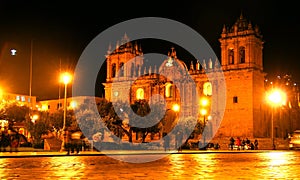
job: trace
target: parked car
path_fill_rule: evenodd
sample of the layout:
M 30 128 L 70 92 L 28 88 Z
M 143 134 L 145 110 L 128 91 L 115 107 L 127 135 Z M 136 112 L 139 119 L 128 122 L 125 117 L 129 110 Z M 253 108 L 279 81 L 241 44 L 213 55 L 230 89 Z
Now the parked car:
M 289 142 L 289 149 L 300 149 L 300 130 L 295 130 L 293 134 L 291 136 Z

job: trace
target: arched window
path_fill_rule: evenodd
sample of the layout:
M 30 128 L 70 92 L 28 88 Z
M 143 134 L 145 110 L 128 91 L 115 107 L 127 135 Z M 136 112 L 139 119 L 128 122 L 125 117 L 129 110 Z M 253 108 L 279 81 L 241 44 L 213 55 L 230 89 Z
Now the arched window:
M 239 62 L 241 63 L 245 63 L 245 47 L 240 47 L 239 50 L 239 60 L 240 58 Z
M 123 77 L 124 75 L 124 64 L 122 61 L 119 65 L 119 73 L 120 77 Z
M 234 50 L 233 49 L 229 49 L 228 56 L 229 60 L 229 64 L 234 64 Z
M 144 99 L 144 92 L 143 88 L 138 88 L 136 91 L 136 99 L 139 100 Z
M 209 82 L 205 82 L 203 86 L 203 94 L 207 96 L 211 96 L 212 94 L 212 84 Z
M 173 85 L 170 83 L 168 83 L 165 87 L 165 95 L 167 98 L 172 97 L 173 97 Z
M 112 65 L 112 77 L 114 78 L 116 75 L 116 64 L 114 62 Z

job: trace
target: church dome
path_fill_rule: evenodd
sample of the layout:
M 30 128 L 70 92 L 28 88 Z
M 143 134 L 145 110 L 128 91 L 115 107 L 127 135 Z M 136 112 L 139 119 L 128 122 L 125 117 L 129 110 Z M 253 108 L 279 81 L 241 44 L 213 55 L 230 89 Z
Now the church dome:
M 159 69 L 159 73 L 163 75 L 166 75 L 174 77 L 181 77 L 181 75 L 185 75 L 188 73 L 188 69 L 185 63 L 181 60 L 177 58 L 175 49 L 173 48 L 171 48 L 171 52 L 168 53 L 168 58 L 165 60 L 164 60 Z

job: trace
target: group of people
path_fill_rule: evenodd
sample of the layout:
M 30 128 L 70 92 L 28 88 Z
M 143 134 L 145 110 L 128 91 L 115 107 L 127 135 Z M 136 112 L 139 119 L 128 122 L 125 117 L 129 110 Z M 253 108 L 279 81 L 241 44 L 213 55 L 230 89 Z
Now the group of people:
M 255 138 L 254 142 L 251 142 L 248 138 L 242 139 L 239 137 L 238 136 L 235 140 L 232 136 L 230 139 L 229 147 L 232 151 L 236 146 L 237 150 L 257 150 L 258 148 L 258 140 L 256 139 Z
M 79 154 L 82 149 L 83 145 L 83 140 L 82 142 L 83 136 L 83 135 L 81 131 L 74 131 L 68 130 L 70 131 L 66 131 L 65 149 L 67 150 L 67 155 L 73 154 Z
M 16 132 L 13 134 L 8 133 L 8 131 L 3 131 L 1 132 L 0 130 L 0 152 L 4 152 L 8 151 L 5 149 L 8 147 L 11 149 L 9 150 L 10 152 L 14 151 L 18 151 L 18 147 L 20 142 L 20 134 L 17 132 Z

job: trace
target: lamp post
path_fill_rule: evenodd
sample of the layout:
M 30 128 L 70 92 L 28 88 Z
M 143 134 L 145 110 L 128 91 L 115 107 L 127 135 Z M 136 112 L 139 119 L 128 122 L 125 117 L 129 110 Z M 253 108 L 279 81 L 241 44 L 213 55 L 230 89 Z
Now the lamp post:
M 205 96 L 200 99 L 200 104 L 201 110 L 200 108 L 200 113 L 203 117 L 203 129 L 202 133 L 204 138 L 203 140 L 205 145 L 206 136 L 206 132 L 204 132 L 204 131 L 206 124 L 206 116 L 208 112 L 208 110 L 207 109 L 210 103 L 208 98 Z
M 267 99 L 269 103 L 270 103 L 272 107 L 271 114 L 271 132 L 272 146 L 274 150 L 276 149 L 274 141 L 274 111 L 275 107 L 285 104 L 286 100 L 286 94 L 280 90 L 278 89 L 272 89 L 271 91 L 267 93 Z
M 67 86 L 70 82 L 72 78 L 70 74 L 66 72 L 61 75 L 61 80 L 64 84 L 64 104 L 63 121 L 63 137 L 61 147 L 61 151 L 65 150 L 64 149 L 66 139 L 65 135 L 66 137 L 66 122 L 67 106 Z
M 203 137 L 204 144 L 205 146 L 206 136 L 206 132 L 204 132 L 204 131 L 206 124 L 206 118 L 207 110 L 206 109 L 202 109 L 201 108 L 200 113 L 203 117 L 203 129 L 202 133 L 205 133 L 203 135 L 204 139 Z

